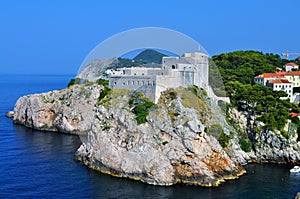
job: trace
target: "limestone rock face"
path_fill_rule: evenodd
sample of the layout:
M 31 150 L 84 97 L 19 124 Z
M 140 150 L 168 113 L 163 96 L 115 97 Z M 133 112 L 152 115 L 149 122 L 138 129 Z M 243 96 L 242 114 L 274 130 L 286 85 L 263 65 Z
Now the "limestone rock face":
M 81 70 L 77 76 L 79 78 L 95 82 L 97 80 L 100 78 L 103 78 L 103 76 L 102 76 L 107 68 L 114 64 L 118 63 L 118 59 L 116 58 L 109 58 L 107 59 L 97 60 L 93 60 L 90 64 L 86 66 Z
M 268 130 L 261 130 L 261 131 L 255 134 L 254 141 L 255 139 L 254 148 L 255 158 L 257 162 L 262 162 L 285 163 L 300 163 L 300 142 L 297 142 L 295 139 L 291 138 L 288 139 L 282 136 L 280 132 L 275 132 Z
M 201 101 L 197 96 L 188 91 L 183 95 L 171 100 L 163 99 L 158 103 L 156 108 L 150 111 L 146 123 L 138 125 L 133 111 L 128 102 L 130 98 L 128 94 L 110 95 L 99 103 L 99 95 L 104 86 L 89 83 L 89 85 L 74 85 L 67 89 L 63 90 L 25 96 L 20 98 L 17 102 L 14 109 L 14 122 L 39 130 L 56 131 L 79 134 L 83 143 L 76 153 L 76 158 L 89 167 L 115 176 L 131 178 L 155 185 L 172 185 L 178 183 L 185 183 L 206 186 L 216 186 L 228 179 L 234 179 L 245 172 L 240 163 L 243 158 L 239 158 L 240 154 L 227 152 L 220 145 L 216 138 L 204 132 L 207 126 L 219 121 L 215 117 L 207 98 Z
M 13 119 L 15 123 L 25 125 L 25 126 L 40 130 L 55 131 L 70 133 L 84 132 L 90 130 L 92 121 L 94 117 L 93 113 L 93 109 L 98 100 L 98 99 L 102 86 L 96 85 L 92 85 L 88 86 L 84 85 L 75 85 L 70 88 L 62 90 L 48 92 L 46 93 L 29 95 L 19 98 L 15 105 Z
M 215 137 L 211 136 L 204 132 L 205 125 L 200 122 L 204 119 L 199 112 L 191 108 L 185 108 L 182 104 L 180 99 L 174 100 L 168 104 L 158 104 L 158 108 L 151 111 L 147 118 L 147 122 L 138 126 L 135 117 L 128 106 L 128 98 L 125 96 L 121 96 L 116 99 L 117 104 L 113 103 L 99 106 L 96 110 L 96 117 L 93 123 L 91 131 L 87 135 L 82 137 L 83 143 L 76 153 L 77 159 L 83 162 L 87 166 L 96 170 L 116 176 L 136 179 L 150 184 L 159 185 L 170 185 L 178 183 L 185 183 L 206 186 L 216 186 L 227 179 L 232 179 L 242 175 L 245 171 L 238 162 L 232 159 L 223 149 Z M 172 118 L 170 113 L 171 109 L 177 113 L 176 118 Z
M 271 131 L 264 128 L 264 124 L 254 119 L 252 115 L 246 112 L 240 112 L 233 108 L 230 112 L 230 117 L 239 123 L 237 123 L 241 130 L 245 131 L 253 144 L 253 150 L 247 154 L 249 158 L 247 161 L 250 162 L 269 163 L 300 163 L 300 142 L 297 142 L 297 134 L 291 135 L 290 134 L 289 138 L 284 137 L 280 131 Z

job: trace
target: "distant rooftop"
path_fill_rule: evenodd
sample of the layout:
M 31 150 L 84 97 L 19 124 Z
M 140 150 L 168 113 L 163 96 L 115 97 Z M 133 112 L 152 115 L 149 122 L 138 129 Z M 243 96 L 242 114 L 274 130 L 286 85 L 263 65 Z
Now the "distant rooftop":
M 290 63 L 285 64 L 285 66 L 299 66 L 297 64 L 293 62 L 288 62 Z
M 284 78 L 283 74 L 275 73 L 264 73 L 262 74 L 255 77 L 256 78 Z
M 284 84 L 282 83 L 287 84 L 293 84 L 286 79 L 273 79 L 275 80 L 270 80 L 269 83 L 272 84 Z

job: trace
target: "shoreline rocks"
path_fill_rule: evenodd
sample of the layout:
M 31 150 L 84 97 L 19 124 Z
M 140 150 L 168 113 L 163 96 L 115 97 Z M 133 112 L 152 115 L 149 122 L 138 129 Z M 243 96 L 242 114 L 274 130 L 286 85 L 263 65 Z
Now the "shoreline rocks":
M 198 103 L 199 97 L 191 100 L 198 102 L 193 104 L 186 103 L 189 107 L 184 106 L 181 97 L 171 100 L 163 97 L 158 104 L 158 108 L 150 111 L 145 124 L 137 125 L 132 109 L 128 104 L 129 96 L 124 94 L 115 95 L 105 102 L 99 103 L 99 96 L 103 86 L 93 84 L 91 85 L 75 85 L 63 90 L 25 96 L 18 100 L 13 111 L 5 114 L 13 119 L 15 123 L 39 130 L 56 131 L 80 135 L 83 143 L 76 153 L 76 158 L 89 168 L 115 176 L 129 178 L 156 185 L 169 186 L 178 183 L 183 183 L 204 186 L 217 186 L 224 181 L 237 178 L 246 172 L 241 166 L 250 162 L 263 163 L 261 162 L 292 163 L 299 162 L 299 145 L 293 140 L 286 139 L 276 132 L 268 131 L 254 134 L 252 130 L 255 123 L 251 120 L 251 116 L 236 111 L 232 115 L 241 121 L 238 125 L 246 131 L 254 143 L 252 151 L 247 153 L 241 150 L 236 137 L 232 138 L 227 147 L 223 148 L 215 137 L 206 133 L 206 127 L 215 124 L 221 125 L 226 133 L 231 131 L 229 126 L 215 118 L 217 112 L 212 110 L 213 108 L 208 99 L 203 99 L 199 103 L 205 105 L 203 110 L 197 110 L 191 107 Z
M 93 113 L 93 109 L 98 100 L 98 99 L 102 86 L 94 84 L 92 85 L 75 85 L 66 89 L 39 94 L 36 94 L 24 96 L 18 99 L 15 105 L 14 110 L 13 119 L 14 123 L 24 125 L 24 126 L 39 130 L 52 131 L 56 131 L 73 134 L 83 133 L 89 131 L 94 117 Z
M 239 128 L 247 134 L 250 139 L 252 143 L 252 151 L 246 154 L 251 158 L 247 161 L 250 163 L 268 163 L 291 164 L 300 164 L 300 141 L 297 142 L 297 134 L 293 135 L 291 134 L 289 138 L 284 137 L 280 131 L 275 131 L 267 130 L 262 122 L 255 121 L 253 116 L 246 112 L 239 112 L 235 109 L 231 109 L 229 113 L 231 118 L 235 120 Z
M 6 112 L 5 116 L 8 118 L 13 118 L 14 116 L 14 111 L 9 111 L 7 112 Z

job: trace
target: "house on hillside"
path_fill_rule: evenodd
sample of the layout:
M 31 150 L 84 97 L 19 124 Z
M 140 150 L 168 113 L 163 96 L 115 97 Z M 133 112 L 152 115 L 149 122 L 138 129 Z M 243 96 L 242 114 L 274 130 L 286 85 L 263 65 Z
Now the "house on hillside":
M 294 93 L 294 88 L 300 87 L 300 71 L 283 71 L 285 72 L 266 73 L 259 75 L 254 78 L 254 82 L 258 84 L 261 84 L 269 87 L 273 89 L 274 90 L 281 90 L 286 92 L 290 101 L 294 103 L 299 102 L 300 98 L 299 93 Z
M 276 74 L 280 76 L 282 76 L 287 79 L 291 82 L 293 83 L 293 87 L 300 87 L 300 71 L 289 71 L 287 72 L 277 72 Z
M 299 66 L 296 64 L 292 62 L 288 62 L 290 63 L 285 64 L 283 67 L 285 71 L 292 71 L 299 70 Z
M 293 92 L 293 86 L 291 82 L 290 82 L 286 79 L 275 79 L 268 81 L 266 85 L 267 86 L 271 88 L 275 91 L 283 91 L 287 93 L 288 95 L 288 96 L 281 99 L 287 99 L 289 98 L 291 100 L 292 100 Z
M 268 81 L 277 79 L 281 79 L 285 77 L 276 73 L 264 73 L 260 75 L 259 75 L 254 78 L 254 82 L 258 84 L 261 84 L 266 86 Z

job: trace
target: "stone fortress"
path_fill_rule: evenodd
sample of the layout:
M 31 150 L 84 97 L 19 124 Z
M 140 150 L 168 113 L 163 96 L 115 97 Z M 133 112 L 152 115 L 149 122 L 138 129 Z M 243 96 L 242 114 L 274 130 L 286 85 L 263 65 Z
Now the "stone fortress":
M 162 92 L 169 88 L 186 87 L 190 85 L 195 85 L 206 90 L 210 94 L 210 89 L 208 81 L 208 74 L 209 70 L 208 55 L 203 53 L 197 52 L 191 53 L 185 53 L 180 57 L 163 57 L 162 60 L 161 68 L 155 68 L 137 67 L 118 69 L 115 71 L 111 71 L 109 77 L 109 88 L 126 88 L 132 90 L 137 90 L 141 91 L 154 102 L 157 103 L 161 93 Z

